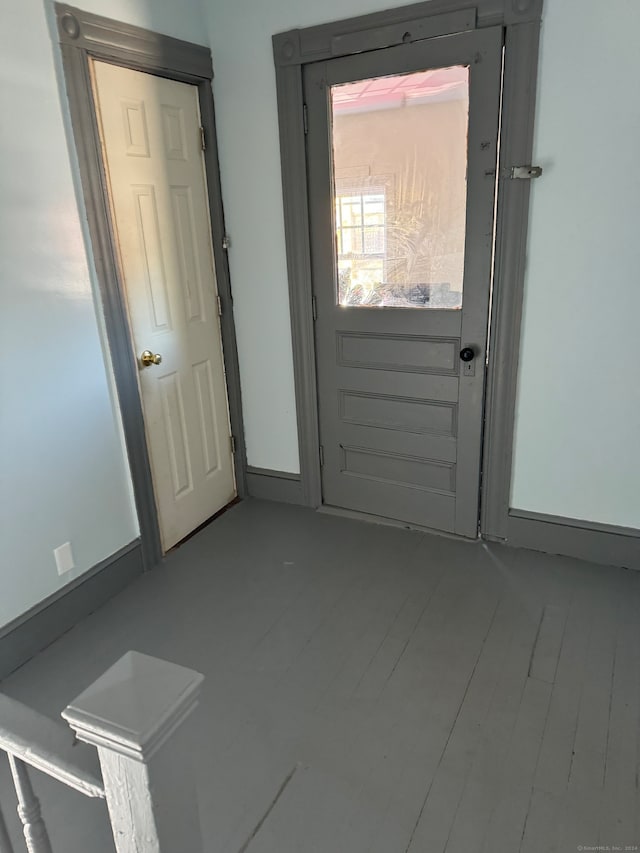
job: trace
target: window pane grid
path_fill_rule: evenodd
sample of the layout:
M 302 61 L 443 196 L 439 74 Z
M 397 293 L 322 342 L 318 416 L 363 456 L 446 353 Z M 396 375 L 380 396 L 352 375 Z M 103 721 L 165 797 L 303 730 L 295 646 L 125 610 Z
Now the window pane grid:
M 337 252 L 339 258 L 349 257 L 385 255 L 385 195 L 378 190 L 374 191 L 364 191 L 358 194 L 340 195 L 336 196 L 336 232 Z

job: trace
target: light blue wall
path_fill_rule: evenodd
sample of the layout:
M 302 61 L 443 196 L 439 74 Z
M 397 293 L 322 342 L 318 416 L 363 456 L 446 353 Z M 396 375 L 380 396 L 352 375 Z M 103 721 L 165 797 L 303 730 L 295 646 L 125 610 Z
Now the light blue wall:
M 198 44 L 207 44 L 205 19 L 201 0 L 74 0 L 70 4 L 88 12 L 105 16 L 112 19 L 148 29 Z M 50 0 L 52 6 L 54 0 Z
M 369 0 L 329 0 L 321 4 L 291 0 L 274 0 L 265 4 L 254 0 L 203 0 L 208 20 L 215 75 L 214 86 L 226 224 L 232 241 L 229 257 L 241 375 L 245 431 L 249 465 L 298 473 L 299 466 L 283 216 L 275 79 L 271 37 L 276 32 L 385 8 L 395 4 L 386 0 L 374 4 Z
M 636 362 L 640 308 L 638 216 L 639 71 L 635 54 L 640 11 L 637 0 L 613 0 L 607 4 L 577 0 L 546 0 L 536 156 L 546 167 L 545 176 L 534 189 L 513 493 L 513 502 L 518 508 L 640 528 L 640 452 L 640 406 Z M 213 51 L 223 193 L 227 223 L 233 241 L 230 257 L 241 368 L 247 446 L 251 465 L 297 472 L 298 468 L 275 87 L 271 34 L 402 4 L 384 0 L 327 0 L 323 4 L 285 0 L 260 3 L 256 0 L 204 0 Z
M 543 33 L 535 157 L 546 169 L 544 177 L 534 185 L 519 389 L 512 505 L 521 509 L 640 529 L 640 380 L 638 376 L 640 330 L 640 96 L 640 72 L 637 34 L 640 30 L 640 4 L 635 0 L 610 0 L 606 3 L 577 0 L 547 0 Z
M 54 61 L 54 51 L 47 20 L 52 11 L 39 0 L 24 0 L 4 5 L 0 33 L 0 281 L 0 542 L 0 627 L 139 536 L 110 372 L 103 355 L 102 318 L 92 296 L 91 266 L 87 259 L 64 126 L 65 103 L 61 103 Z M 199 42 L 203 31 L 199 0 L 188 3 L 93 0 L 80 4 L 88 9 Z M 52 549 L 71 540 L 77 569 L 61 577 L 57 573 Z

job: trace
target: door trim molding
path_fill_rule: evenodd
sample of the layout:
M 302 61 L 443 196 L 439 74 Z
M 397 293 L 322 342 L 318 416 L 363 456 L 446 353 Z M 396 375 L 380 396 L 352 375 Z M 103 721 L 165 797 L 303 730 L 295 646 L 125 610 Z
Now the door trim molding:
M 309 226 L 309 210 L 303 100 L 303 66 L 308 63 L 461 31 L 498 25 L 505 27 L 505 82 L 501 136 L 499 205 L 496 226 L 497 238 L 485 424 L 481 518 L 481 530 L 500 539 L 506 536 L 511 469 L 511 454 L 524 275 L 530 182 L 509 180 L 505 167 L 528 162 L 532 152 L 539 39 L 543 0 L 431 0 L 413 5 L 275 35 L 272 40 L 276 73 L 285 230 L 302 494 L 305 505 L 316 507 L 322 504 Z
M 480 529 L 483 535 L 505 539 L 508 532 L 517 385 L 525 275 L 531 181 L 501 178 L 498 189 L 494 281 L 486 387 Z M 505 59 L 501 139 L 500 174 L 509 174 L 511 165 L 532 163 L 540 30 L 540 21 L 506 27 Z
M 636 570 L 640 569 L 640 530 L 520 510 L 512 509 L 508 515 L 506 545 L 518 547 L 554 554 L 558 554 L 600 564 L 617 566 Z
M 238 361 L 228 261 L 223 244 L 225 229 L 222 203 L 212 88 L 213 71 L 210 52 L 208 48 L 85 12 L 65 4 L 55 3 L 55 10 L 73 137 L 70 141 L 76 150 L 91 247 L 104 314 L 106 331 L 117 391 L 140 528 L 145 569 L 152 568 L 163 556 L 134 354 L 129 329 L 127 311 L 117 260 L 116 242 L 112 227 L 97 119 L 89 71 L 89 59 L 93 58 L 197 86 L 201 118 L 207 140 L 205 166 L 218 290 L 222 303 L 221 325 L 231 428 L 237 445 L 234 462 L 238 495 L 243 498 L 247 494 L 245 449 Z

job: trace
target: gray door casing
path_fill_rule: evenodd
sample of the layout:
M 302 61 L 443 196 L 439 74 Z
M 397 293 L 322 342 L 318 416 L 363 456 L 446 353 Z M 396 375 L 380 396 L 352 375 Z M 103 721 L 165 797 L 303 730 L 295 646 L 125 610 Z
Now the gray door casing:
M 307 155 L 312 273 L 315 302 L 315 333 L 323 496 L 325 504 L 472 538 L 477 536 L 486 347 L 491 274 L 502 59 L 502 27 L 495 27 L 444 37 L 438 37 L 308 65 L 304 73 L 304 95 L 307 108 Z M 467 195 L 462 309 L 343 306 L 338 304 L 334 230 L 330 87 L 352 81 L 461 65 L 469 68 L 469 117 L 467 147 Z M 465 366 L 458 355 L 463 347 L 472 347 L 476 357 Z M 393 178 L 387 202 L 393 206 Z
M 300 456 L 302 501 L 309 506 L 319 506 L 322 500 L 313 309 L 303 86 L 303 68 L 312 63 L 419 41 L 423 39 L 500 26 L 504 29 L 504 56 L 497 199 L 496 237 L 486 391 L 482 466 L 481 535 L 494 539 L 507 538 L 513 433 L 530 191 L 530 181 L 511 179 L 512 166 L 531 164 L 540 30 L 543 0 L 476 0 L 471 5 L 465 0 L 430 0 L 421 3 L 273 35 L 273 48 L 277 87 L 287 260 Z
M 130 334 L 124 291 L 120 279 L 116 240 L 113 229 L 88 61 L 93 58 L 196 86 L 206 147 L 204 153 L 214 258 L 221 306 L 221 325 L 231 427 L 235 445 L 235 471 L 238 497 L 247 496 L 246 461 L 238 361 L 222 203 L 212 87 L 213 72 L 210 49 L 89 13 L 65 4 L 55 3 L 55 11 L 72 127 L 92 250 L 105 319 L 105 325 L 118 396 L 140 530 L 145 569 L 152 568 L 163 557 L 137 375 L 138 370 Z

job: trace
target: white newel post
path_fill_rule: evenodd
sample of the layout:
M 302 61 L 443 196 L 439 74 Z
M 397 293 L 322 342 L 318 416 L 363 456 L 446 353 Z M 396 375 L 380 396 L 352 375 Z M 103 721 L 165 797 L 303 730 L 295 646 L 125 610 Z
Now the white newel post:
M 203 853 L 193 766 L 193 749 L 183 724 L 196 706 L 203 676 L 192 670 L 135 652 L 128 652 L 66 708 L 63 715 L 80 740 L 97 746 L 116 849 L 120 853 Z

